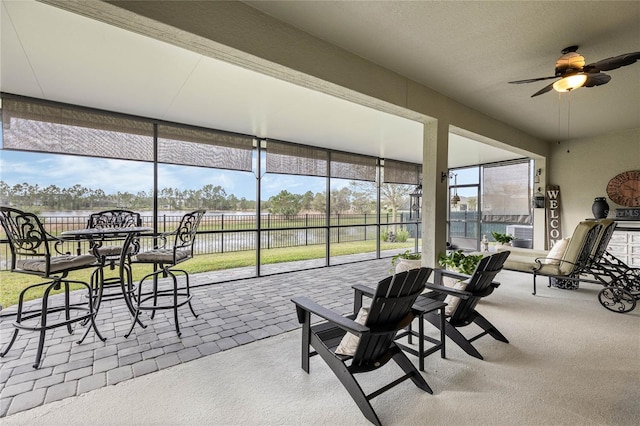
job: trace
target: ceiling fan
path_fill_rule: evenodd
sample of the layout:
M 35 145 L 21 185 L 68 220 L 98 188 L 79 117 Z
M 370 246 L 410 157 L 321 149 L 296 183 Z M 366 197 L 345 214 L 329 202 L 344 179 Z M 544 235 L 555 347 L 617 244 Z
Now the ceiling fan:
M 559 92 L 566 92 L 581 87 L 590 87 L 602 85 L 607 83 L 611 80 L 611 76 L 600 71 L 608 71 L 632 64 L 640 59 L 640 52 L 632 52 L 601 60 L 597 62 L 585 65 L 585 60 L 583 56 L 577 52 L 578 46 L 570 46 L 562 50 L 562 56 L 557 60 L 555 68 L 555 75 L 553 76 L 513 81 L 508 83 L 515 84 L 531 83 L 544 80 L 561 78 L 560 79 L 546 86 L 531 96 L 534 97 L 549 92 L 552 88 Z

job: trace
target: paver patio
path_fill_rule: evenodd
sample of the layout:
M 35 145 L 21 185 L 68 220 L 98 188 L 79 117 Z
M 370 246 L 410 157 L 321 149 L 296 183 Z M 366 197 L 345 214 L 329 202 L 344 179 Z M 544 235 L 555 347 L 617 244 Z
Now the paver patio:
M 381 259 L 235 281 L 220 282 L 247 271 L 223 271 L 191 275 L 193 306 L 199 317 L 194 318 L 186 306 L 180 309 L 181 339 L 176 334 L 171 311 L 159 311 L 153 320 L 143 316 L 146 329 L 137 326 L 129 338 L 124 337 L 131 324 L 131 317 L 122 299 L 104 300 L 96 319 L 99 330 L 107 340 L 102 343 L 92 331 L 81 345 L 75 343 L 81 335 L 79 330 L 70 336 L 64 328 L 55 329 L 47 334 L 43 361 L 39 369 L 33 369 L 37 344 L 37 333 L 21 331 L 11 351 L 1 360 L 0 375 L 0 417 L 147 374 L 182 363 L 282 333 L 299 327 L 291 297 L 298 295 L 307 295 L 322 304 L 344 313 L 350 311 L 353 294 L 351 286 L 355 284 L 372 285 L 389 274 L 390 259 Z M 13 329 L 11 323 L 15 317 L 10 314 L 15 307 L 10 307 L 2 311 L 0 322 L 0 337 L 4 345 Z M 283 264 L 283 268 L 291 268 L 291 264 Z M 303 261 L 299 269 L 306 267 Z

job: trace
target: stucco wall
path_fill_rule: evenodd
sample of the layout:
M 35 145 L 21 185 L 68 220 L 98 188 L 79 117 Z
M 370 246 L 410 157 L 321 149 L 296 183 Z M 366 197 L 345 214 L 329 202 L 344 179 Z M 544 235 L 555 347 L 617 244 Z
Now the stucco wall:
M 592 217 L 591 207 L 595 197 L 606 197 L 610 208 L 609 218 L 615 216 L 615 208 L 621 207 L 607 198 L 606 189 L 609 180 L 619 173 L 630 170 L 640 170 L 640 128 L 597 137 L 554 144 L 551 149 L 549 163 L 549 183 L 559 185 L 561 190 L 562 206 L 561 218 L 564 237 L 570 236 L 577 223 L 586 218 Z

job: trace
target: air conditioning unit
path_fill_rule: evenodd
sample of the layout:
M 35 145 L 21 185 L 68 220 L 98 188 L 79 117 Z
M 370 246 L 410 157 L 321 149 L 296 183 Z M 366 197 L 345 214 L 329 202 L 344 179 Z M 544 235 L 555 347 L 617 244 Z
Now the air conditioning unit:
M 533 226 L 529 225 L 507 225 L 506 228 L 506 233 L 511 235 L 514 237 L 514 241 L 511 242 L 514 247 L 533 248 Z

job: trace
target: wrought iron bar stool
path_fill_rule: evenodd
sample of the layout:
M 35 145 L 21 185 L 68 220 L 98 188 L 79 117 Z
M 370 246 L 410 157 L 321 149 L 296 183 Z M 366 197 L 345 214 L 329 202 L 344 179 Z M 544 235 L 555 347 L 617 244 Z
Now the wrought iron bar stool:
M 91 254 L 73 255 L 61 251 L 62 245 L 65 241 L 55 237 L 46 232 L 39 218 L 34 214 L 3 206 L 0 209 L 0 221 L 7 235 L 11 252 L 11 271 L 15 272 L 35 275 L 47 279 L 44 282 L 27 286 L 20 292 L 14 329 L 11 339 L 0 354 L 3 358 L 12 347 L 20 330 L 37 331 L 39 336 L 36 358 L 33 367 L 38 368 L 41 362 L 46 331 L 58 327 L 66 327 L 70 335 L 74 332 L 70 324 L 81 321 L 91 324 L 86 329 L 78 344 L 82 343 L 92 328 L 100 340 L 105 341 L 96 327 L 92 288 L 88 283 L 67 278 L 68 272 L 97 266 L 96 258 Z M 43 295 L 38 310 L 24 312 L 24 299 L 26 293 L 37 288 L 43 288 Z M 77 284 L 87 291 L 87 299 L 82 298 L 84 303 L 74 304 L 70 302 L 70 284 Z M 62 303 L 50 293 L 61 288 L 64 293 Z
M 190 291 L 189 276 L 185 270 L 175 269 L 175 266 L 193 257 L 193 248 L 199 224 L 206 210 L 197 210 L 186 214 L 182 218 L 179 225 L 175 231 L 155 236 L 157 242 L 151 250 L 140 252 L 132 258 L 132 263 L 140 263 L 153 264 L 155 270 L 141 278 L 132 301 L 134 305 L 135 313 L 131 328 L 125 337 L 130 335 L 136 324 L 140 322 L 139 316 L 142 311 L 151 311 L 151 318 L 153 319 L 157 310 L 173 310 L 176 331 L 179 337 L 181 334 L 178 316 L 178 308 L 188 303 L 192 314 L 198 318 L 191 304 L 192 295 Z M 158 288 L 158 279 L 159 275 L 171 278 L 171 285 L 167 288 Z M 185 283 L 183 287 L 179 286 L 179 281 L 175 273 L 183 274 L 185 278 Z M 148 288 L 148 283 L 153 283 L 150 292 L 143 289 Z
M 111 237 L 103 237 L 92 242 L 91 250 L 101 263 L 101 267 L 96 269 L 92 277 L 92 286 L 94 290 L 95 306 L 96 312 L 103 298 L 110 299 L 122 296 L 120 289 L 120 276 L 105 278 L 104 271 L 106 267 L 113 271 L 118 264 L 124 269 L 127 285 L 132 284 L 132 276 L 129 262 L 120 262 L 123 240 L 121 236 Z M 119 229 L 143 226 L 140 213 L 122 209 L 113 209 L 91 214 L 87 223 L 87 229 Z M 125 255 L 129 258 L 139 250 L 139 244 L 130 244 Z M 117 288 L 118 292 L 105 294 L 106 289 Z M 130 295 L 133 290 L 130 286 L 127 290 Z

